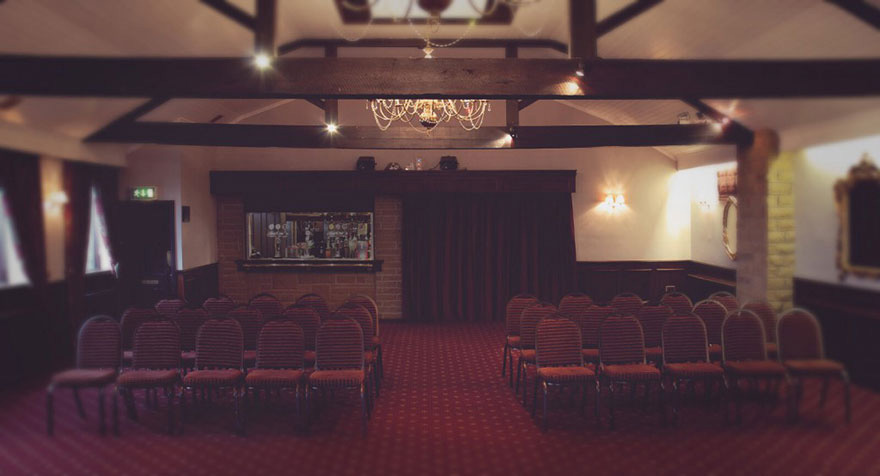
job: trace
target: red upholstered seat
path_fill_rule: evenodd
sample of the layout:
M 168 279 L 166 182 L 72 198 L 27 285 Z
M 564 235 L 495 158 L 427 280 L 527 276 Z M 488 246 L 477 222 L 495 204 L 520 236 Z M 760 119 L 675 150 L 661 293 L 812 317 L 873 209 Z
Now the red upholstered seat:
M 776 343 L 772 342 L 767 342 L 765 345 L 768 357 L 768 358 L 772 359 L 776 359 L 778 355 L 778 347 Z
M 517 347 L 520 345 L 521 341 L 521 337 L 518 335 L 514 335 L 512 336 L 508 336 L 508 344 L 513 347 Z
M 648 347 L 645 349 L 646 353 L 646 359 L 653 362 L 660 362 L 662 358 L 662 349 L 659 345 L 654 347 Z
M 86 369 L 78 368 L 63 371 L 52 376 L 51 384 L 55 386 L 66 387 L 93 387 L 102 386 L 113 382 L 116 377 L 116 369 Z
M 379 336 L 372 336 L 371 341 L 371 343 L 373 347 L 380 346 L 381 344 L 381 340 Z
M 672 363 L 664 365 L 664 369 L 668 375 L 678 378 L 694 378 L 719 377 L 723 375 L 723 371 L 722 367 L 716 364 L 704 362 L 689 362 L 687 363 Z
M 521 351 L 520 360 L 527 363 L 534 364 L 536 360 L 536 353 L 534 349 L 525 349 Z
M 313 367 L 315 363 L 316 357 L 316 352 L 313 350 L 306 350 L 304 353 L 303 357 L 304 361 L 304 365 L 307 367 Z
M 592 349 L 582 349 L 582 354 L 585 361 L 593 363 L 599 363 L 599 349 L 590 348 Z
M 660 380 L 661 373 L 657 367 L 649 364 L 624 364 L 606 365 L 603 369 L 603 374 L 610 379 L 615 380 L 640 381 L 649 381 Z
M 242 375 L 242 371 L 235 369 L 223 369 L 219 370 L 198 370 L 190 372 L 183 379 L 184 385 L 188 387 L 194 386 L 205 387 L 215 386 L 220 387 L 226 387 L 235 386 L 241 381 Z
M 117 380 L 117 385 L 135 388 L 150 388 L 170 386 L 177 382 L 179 378 L 179 373 L 176 369 L 166 370 L 155 370 L 143 369 L 141 370 L 133 370 L 124 372 L 120 374 Z
M 721 361 L 722 357 L 722 348 L 720 344 L 709 344 L 708 348 L 710 360 L 714 362 Z
M 376 359 L 376 355 L 375 352 L 371 351 L 365 351 L 364 354 L 364 360 L 367 365 L 374 363 Z
M 361 385 L 364 380 L 364 370 L 318 370 L 308 376 L 309 383 L 312 387 L 327 388 L 334 388 L 353 387 Z
M 732 374 L 739 376 L 772 377 L 784 376 L 786 372 L 785 367 L 777 361 L 765 360 L 755 360 L 751 361 L 734 361 L 725 363 L 724 368 Z
M 787 360 L 782 363 L 791 373 L 797 375 L 838 374 L 845 370 L 845 366 L 841 363 L 836 361 L 825 359 L 799 359 L 797 360 Z
M 255 369 L 248 372 L 245 379 L 247 385 L 253 387 L 295 387 L 302 380 L 304 373 L 302 370 L 279 369 Z
M 243 353 L 243 359 L 246 367 L 251 367 L 255 364 L 256 360 L 257 352 L 256 350 L 244 350 Z
M 596 380 L 596 373 L 591 369 L 587 367 L 570 366 L 564 367 L 543 367 L 538 369 L 538 376 L 543 380 L 553 384 L 561 384 Z

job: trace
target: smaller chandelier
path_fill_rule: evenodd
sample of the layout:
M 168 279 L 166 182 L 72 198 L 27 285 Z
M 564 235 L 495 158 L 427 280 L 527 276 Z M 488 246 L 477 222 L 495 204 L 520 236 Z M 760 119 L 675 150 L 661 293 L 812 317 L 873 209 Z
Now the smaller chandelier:
M 490 109 L 490 101 L 483 99 L 373 99 L 368 102 L 367 108 L 371 110 L 378 127 L 384 131 L 388 129 L 392 123 L 398 121 L 407 123 L 416 130 L 428 133 L 442 123 L 457 120 L 462 128 L 469 131 L 479 129 L 482 125 L 485 115 Z

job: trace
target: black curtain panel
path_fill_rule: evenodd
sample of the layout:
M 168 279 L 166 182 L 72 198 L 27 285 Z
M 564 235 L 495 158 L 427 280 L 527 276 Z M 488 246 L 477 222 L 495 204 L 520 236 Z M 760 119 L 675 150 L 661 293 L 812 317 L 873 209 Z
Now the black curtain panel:
M 46 282 L 46 264 L 41 185 L 39 160 L 37 156 L 0 149 L 0 185 L 4 188 L 13 219 L 28 278 L 37 290 L 42 290 Z
M 77 329 L 87 316 L 85 298 L 86 291 L 85 274 L 90 216 L 91 192 L 92 186 L 97 189 L 105 211 L 105 219 L 110 237 L 111 255 L 113 251 L 113 209 L 118 199 L 118 169 L 111 167 L 73 162 L 64 162 L 64 186 L 69 201 L 65 211 L 65 254 L 69 317 L 73 329 Z
M 535 294 L 541 299 L 557 302 L 562 295 L 574 288 L 575 253 L 571 193 L 458 193 L 408 194 L 403 200 L 403 286 L 405 315 L 408 320 L 429 322 L 448 321 L 500 321 L 504 319 L 505 306 L 511 296 L 523 292 Z

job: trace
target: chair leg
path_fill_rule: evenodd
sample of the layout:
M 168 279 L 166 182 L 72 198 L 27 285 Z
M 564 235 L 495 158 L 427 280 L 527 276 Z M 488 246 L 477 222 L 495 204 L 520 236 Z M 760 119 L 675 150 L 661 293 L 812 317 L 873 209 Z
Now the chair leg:
M 304 389 L 305 397 L 305 402 L 304 423 L 305 431 L 308 432 L 310 423 L 310 385 L 306 384 Z
M 661 426 L 666 426 L 667 422 L 667 417 L 665 403 L 665 386 L 664 382 L 661 377 L 658 383 L 658 410 L 660 414 Z
M 509 347 L 508 352 L 508 356 L 509 378 L 509 386 L 512 387 L 514 386 L 514 368 L 513 349 Z
M 86 415 L 80 396 L 77 388 L 73 388 L 72 390 L 79 415 L 82 419 L 86 419 Z
M 538 394 L 539 379 L 536 374 L 536 376 L 533 391 L 533 400 L 532 417 L 534 417 L 536 412 L 537 392 Z
M 850 381 L 847 373 L 844 371 L 842 374 L 842 379 L 844 386 L 844 394 L 845 410 L 846 422 L 849 423 L 851 422 L 851 411 L 850 388 Z
M 614 430 L 615 420 L 615 396 L 614 381 L 610 381 L 608 386 L 609 392 L 609 405 L 610 429 Z
M 542 381 L 543 399 L 543 420 L 542 425 L 543 431 L 547 431 L 547 425 L 548 403 L 548 385 L 546 381 Z M 536 380 L 538 379 L 536 375 Z
M 187 413 L 186 392 L 186 388 L 181 384 L 179 395 L 180 409 L 180 416 L 179 433 L 183 433 L 183 426 L 186 419 Z
M 49 386 L 47 390 L 46 403 L 46 415 L 47 433 L 49 436 L 53 436 L 54 430 L 54 387 Z
M 167 401 L 168 406 L 167 413 L 168 413 L 167 418 L 168 419 L 167 423 L 168 427 L 167 428 L 168 434 L 171 435 L 174 433 L 174 393 L 172 387 L 164 387 L 165 394 Z
M 509 350 L 509 345 L 505 340 L 505 343 L 503 347 L 502 356 L 502 369 L 501 376 L 504 377 L 506 372 L 507 363 Z
M 240 389 L 234 387 L 233 391 L 234 407 L 235 418 L 236 422 L 236 427 L 237 433 L 244 437 L 245 433 L 245 425 L 242 414 L 240 406 Z
M 367 426 L 367 407 L 365 399 L 365 393 L 364 384 L 362 384 L 360 390 L 361 401 L 362 413 L 362 436 L 366 436 Z
M 527 406 L 527 387 L 528 371 L 527 373 L 528 366 L 528 362 L 522 362 L 522 368 L 521 366 L 522 374 L 523 406 Z
M 517 364 L 516 381 L 514 389 L 516 394 L 520 393 L 519 392 L 519 388 L 521 379 L 522 365 L 522 359 L 521 356 L 518 360 L 517 358 Z M 513 373 L 513 369 L 511 367 L 511 374 Z
M 595 397 L 594 416 L 595 422 L 597 426 L 601 426 L 600 414 L 601 392 L 600 382 L 596 378 L 594 385 L 594 389 Z
M 104 388 L 99 386 L 98 391 L 98 403 L 99 425 L 99 432 L 102 436 L 106 434 L 105 417 L 105 407 Z
M 679 384 L 679 380 L 676 378 L 672 378 L 671 385 L 672 394 L 670 398 L 671 402 L 673 418 L 673 424 L 677 424 L 679 420 L 680 403 Z

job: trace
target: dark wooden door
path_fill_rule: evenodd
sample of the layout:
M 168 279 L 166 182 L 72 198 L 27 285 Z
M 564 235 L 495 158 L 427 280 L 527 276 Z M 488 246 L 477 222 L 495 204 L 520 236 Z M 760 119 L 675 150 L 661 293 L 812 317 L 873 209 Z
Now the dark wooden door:
M 151 306 L 160 299 L 176 296 L 175 214 L 173 201 L 155 201 L 151 202 L 120 202 L 117 212 L 117 221 L 119 232 L 118 250 L 120 299 L 123 306 L 135 305 Z

